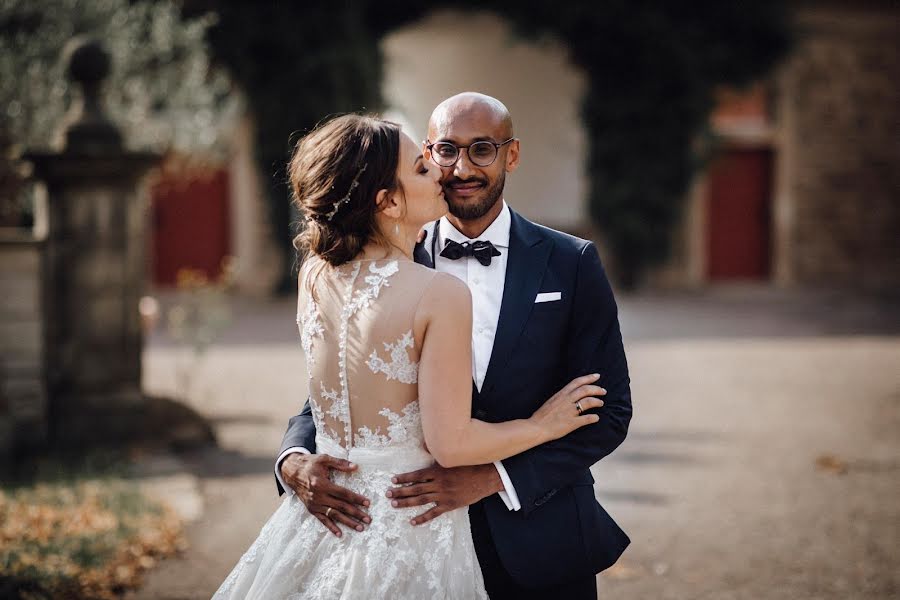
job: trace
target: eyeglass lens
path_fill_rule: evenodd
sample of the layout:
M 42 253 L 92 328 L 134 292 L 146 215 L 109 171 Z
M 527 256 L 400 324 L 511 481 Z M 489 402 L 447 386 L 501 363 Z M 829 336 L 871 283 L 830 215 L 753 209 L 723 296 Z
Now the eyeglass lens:
M 472 163 L 478 166 L 489 166 L 495 160 L 497 153 L 497 148 L 493 143 L 485 141 L 476 142 L 468 146 L 467 151 L 469 159 Z M 441 142 L 433 144 L 432 153 L 436 162 L 442 166 L 448 167 L 453 165 L 457 162 L 459 155 L 459 148 L 453 144 L 448 142 Z

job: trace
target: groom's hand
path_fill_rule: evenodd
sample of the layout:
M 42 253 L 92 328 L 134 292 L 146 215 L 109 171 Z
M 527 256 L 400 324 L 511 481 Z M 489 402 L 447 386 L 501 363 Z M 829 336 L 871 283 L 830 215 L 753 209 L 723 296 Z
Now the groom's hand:
M 450 468 L 445 468 L 435 464 L 427 468 L 394 476 L 392 482 L 404 487 L 391 488 L 386 494 L 395 508 L 423 506 L 433 502 L 436 506 L 410 520 L 413 525 L 423 524 L 446 512 L 467 506 L 504 489 L 497 469 L 493 464 Z
M 310 454 L 294 453 L 285 458 L 281 465 L 281 474 L 283 479 L 295 492 L 310 512 L 315 516 L 337 537 L 341 537 L 342 533 L 336 523 L 341 523 L 355 530 L 362 531 L 365 525 L 371 522 L 371 518 L 363 509 L 370 504 L 368 499 L 332 482 L 329 477 L 331 469 L 349 472 L 355 471 L 358 467 L 348 461 L 322 454 Z

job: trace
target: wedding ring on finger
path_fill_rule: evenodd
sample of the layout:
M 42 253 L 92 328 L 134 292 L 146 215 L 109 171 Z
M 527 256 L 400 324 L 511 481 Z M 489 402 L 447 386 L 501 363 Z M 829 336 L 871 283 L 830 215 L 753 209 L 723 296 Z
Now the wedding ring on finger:
M 583 409 L 581 404 L 579 399 L 579 401 L 576 401 L 575 405 L 577 409 L 579 414 L 581 414 L 583 413 Z
M 325 512 L 324 515 L 327 517 L 325 518 L 330 518 L 330 513 L 333 509 L 333 507 L 328 507 Z

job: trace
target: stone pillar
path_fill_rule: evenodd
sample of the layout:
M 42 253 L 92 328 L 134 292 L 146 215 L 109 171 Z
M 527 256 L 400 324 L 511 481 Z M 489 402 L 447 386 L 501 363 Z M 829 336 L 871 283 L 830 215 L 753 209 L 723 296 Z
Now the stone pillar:
M 82 88 L 81 98 L 73 105 L 64 134 L 64 146 L 61 152 L 31 153 L 26 157 L 34 164 L 36 177 L 45 183 L 48 194 L 48 219 L 45 293 L 46 303 L 45 338 L 50 437 L 56 443 L 77 445 L 81 442 L 113 442 L 131 436 L 144 412 L 144 400 L 140 389 L 142 340 L 138 305 L 145 279 L 145 198 L 139 187 L 140 178 L 159 160 L 156 154 L 125 151 L 118 129 L 104 116 L 100 91 L 110 67 L 109 56 L 98 42 L 75 39 L 67 49 L 70 79 Z
M 42 284 L 44 243 L 25 229 L 0 229 L 0 287 L 3 291 L 3 301 L 0 305 L 0 459 L 16 450 L 42 446 L 47 440 L 47 398 L 44 373 L 44 333 Z
M 900 288 L 900 82 L 900 6 L 895 3 L 804 3 L 796 12 L 797 41 L 791 57 L 782 68 L 779 80 L 779 136 L 776 205 L 776 280 L 784 284 L 860 288 L 896 293 Z

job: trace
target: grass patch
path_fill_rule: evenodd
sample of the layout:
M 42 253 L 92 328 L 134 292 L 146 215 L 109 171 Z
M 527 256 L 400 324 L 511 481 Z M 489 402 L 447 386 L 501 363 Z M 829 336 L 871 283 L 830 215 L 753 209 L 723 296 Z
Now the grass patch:
M 51 468 L 49 476 L 46 468 L 37 483 L 21 484 L 0 487 L 0 598 L 46 598 L 102 600 L 120 598 L 125 591 L 138 587 L 144 571 L 153 567 L 159 559 L 175 554 L 185 546 L 180 519 L 172 510 L 143 496 L 134 482 L 109 472 L 100 476 L 93 468 L 72 471 Z

